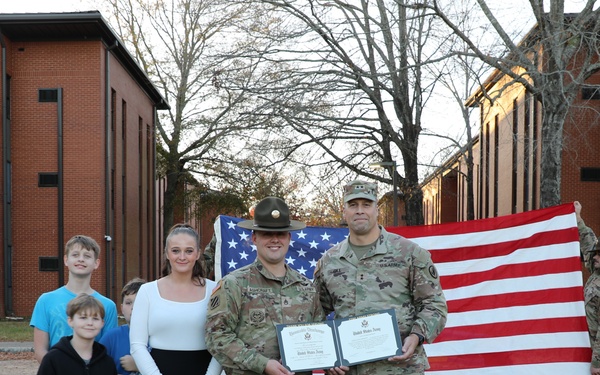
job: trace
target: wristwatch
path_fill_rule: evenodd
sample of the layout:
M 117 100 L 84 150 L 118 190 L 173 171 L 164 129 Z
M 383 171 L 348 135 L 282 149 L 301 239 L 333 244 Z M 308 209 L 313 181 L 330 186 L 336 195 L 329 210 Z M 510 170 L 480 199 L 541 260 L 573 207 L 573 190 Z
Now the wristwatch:
M 418 340 L 418 345 L 422 345 L 424 342 L 424 338 L 425 340 L 424 336 L 418 333 L 413 332 L 413 334 L 415 334 L 418 338 L 419 342 Z

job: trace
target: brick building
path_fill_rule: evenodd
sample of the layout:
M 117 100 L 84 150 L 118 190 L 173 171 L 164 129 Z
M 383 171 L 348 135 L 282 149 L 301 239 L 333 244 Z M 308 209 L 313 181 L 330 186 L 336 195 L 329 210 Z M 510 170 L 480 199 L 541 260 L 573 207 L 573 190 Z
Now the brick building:
M 541 103 L 519 83 L 505 86 L 510 80 L 496 70 L 484 83 L 487 93 L 503 92 L 493 104 L 484 97 L 482 88 L 474 93 L 466 104 L 480 108 L 480 134 L 471 144 L 474 167 L 474 219 L 494 217 L 540 208 L 540 178 L 541 150 L 544 146 L 541 141 L 542 112 Z M 561 177 L 561 201 L 565 203 L 577 200 L 583 204 L 582 215 L 587 224 L 600 233 L 600 150 L 600 71 L 588 79 L 576 98 L 564 123 Z M 466 192 L 466 164 L 463 149 L 425 180 L 422 185 L 424 194 L 425 224 L 432 224 L 466 220 L 467 215 Z
M 0 14 L 2 150 L 2 219 L 0 268 L 3 276 L 0 281 L 1 315 L 29 316 L 39 295 L 66 283 L 67 273 L 62 261 L 65 242 L 74 234 L 86 234 L 97 240 L 102 250 L 100 266 L 92 276 L 92 287 L 117 301 L 123 283 L 136 275 L 154 280 L 157 272 L 155 158 L 155 139 L 154 134 L 156 111 L 169 108 L 163 98 L 121 43 L 98 11 L 75 13 Z

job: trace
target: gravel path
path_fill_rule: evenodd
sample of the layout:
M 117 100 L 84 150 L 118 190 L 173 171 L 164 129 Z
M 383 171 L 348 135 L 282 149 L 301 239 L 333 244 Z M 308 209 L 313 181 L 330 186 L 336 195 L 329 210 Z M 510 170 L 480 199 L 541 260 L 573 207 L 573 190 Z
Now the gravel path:
M 0 352 L 0 375 L 36 375 L 38 367 L 38 364 L 32 352 L 24 352 L 16 353 Z

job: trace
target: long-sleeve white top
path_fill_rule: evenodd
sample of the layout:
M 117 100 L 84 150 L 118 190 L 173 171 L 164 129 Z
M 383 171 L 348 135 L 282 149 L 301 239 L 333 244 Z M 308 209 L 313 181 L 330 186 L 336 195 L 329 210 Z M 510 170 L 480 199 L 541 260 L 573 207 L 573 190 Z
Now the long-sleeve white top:
M 207 306 L 212 291 L 217 285 L 214 281 L 206 279 L 205 297 L 201 301 L 191 302 L 178 302 L 165 299 L 160 294 L 157 281 L 150 282 L 142 285 L 137 294 L 135 301 L 130 323 L 130 341 L 131 353 L 139 370 L 142 375 L 157 375 L 161 374 L 148 350 L 148 347 L 166 350 L 186 351 L 191 350 L 206 350 L 205 337 L 205 329 Z M 217 375 L 221 373 L 221 367 L 213 357 L 207 371 L 207 375 Z

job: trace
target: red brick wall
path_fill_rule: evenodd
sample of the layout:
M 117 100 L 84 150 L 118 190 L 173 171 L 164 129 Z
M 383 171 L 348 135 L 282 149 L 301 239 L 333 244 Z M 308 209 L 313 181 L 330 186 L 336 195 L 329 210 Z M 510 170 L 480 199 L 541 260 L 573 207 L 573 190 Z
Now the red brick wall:
M 484 126 L 480 132 L 480 138 L 474 150 L 475 174 L 475 218 L 494 217 L 494 202 L 496 195 L 494 188 L 495 157 L 498 157 L 498 215 L 506 215 L 512 213 L 513 201 L 513 179 L 516 175 L 516 212 L 539 208 L 539 179 L 541 156 L 541 147 L 535 147 L 533 131 L 537 128 L 537 140 L 541 141 L 541 104 L 532 102 L 529 108 L 531 117 L 529 139 L 524 135 L 525 125 L 525 90 L 517 88 L 505 90 L 502 97 L 495 101 L 492 107 L 486 100 L 482 110 L 482 124 L 489 124 L 489 132 Z M 583 206 L 582 215 L 588 226 L 600 234 L 600 202 L 597 198 L 600 194 L 600 182 L 587 182 L 580 179 L 581 167 L 600 168 L 600 100 L 590 100 L 583 103 L 580 93 L 565 122 L 562 164 L 561 195 L 563 203 L 579 200 Z M 442 175 L 449 168 L 459 168 L 465 173 L 464 159 L 460 158 L 457 162 L 446 167 L 433 176 L 423 185 L 426 224 L 434 224 L 443 222 L 442 211 L 451 210 L 452 204 L 459 214 L 457 221 L 463 220 L 466 216 L 466 193 L 464 177 L 461 173 L 457 181 L 459 199 L 454 204 L 453 189 L 449 186 L 442 187 Z M 587 84 L 600 85 L 600 72 L 586 81 Z M 485 143 L 489 141 L 489 169 L 486 169 Z M 513 146 L 517 149 L 515 165 L 517 172 L 513 175 Z M 516 138 L 513 135 L 513 122 L 518 121 Z M 528 158 L 525 152 L 525 144 L 528 140 L 530 148 Z M 498 137 L 498 153 L 494 152 L 496 133 Z M 489 179 L 489 191 L 485 189 L 485 179 Z M 527 190 L 525 171 L 526 164 L 529 171 L 527 178 Z M 525 206 L 525 195 L 527 195 L 529 203 Z M 482 163 L 480 157 L 481 153 L 485 154 Z M 499 128 L 495 131 L 496 122 Z M 532 122 L 537 120 L 537 126 Z M 517 116 L 513 115 L 516 110 Z
M 14 288 L 13 296 L 14 314 L 18 316 L 29 316 L 40 293 L 58 288 L 59 280 L 57 272 L 39 272 L 37 259 L 41 256 L 57 256 L 61 246 L 58 236 L 58 189 L 54 187 L 38 187 L 38 172 L 58 172 L 57 103 L 38 103 L 38 88 L 63 88 L 64 242 L 76 234 L 86 234 L 96 239 L 102 248 L 100 267 L 93 274 L 91 287 L 107 295 L 105 224 L 105 46 L 99 41 L 61 42 L 24 42 L 12 43 L 8 42 L 7 71 L 12 78 L 11 94 L 12 144 L 12 219 L 14 254 L 12 267 Z M 149 259 L 155 252 L 152 241 L 153 222 L 152 201 L 155 197 L 152 176 L 153 150 L 149 150 L 145 139 L 152 138 L 153 110 L 151 100 L 112 56 L 110 62 L 110 82 L 117 95 L 117 122 L 115 152 L 115 203 L 113 217 L 114 258 L 111 265 L 111 297 L 118 301 L 120 289 L 125 281 L 135 276 L 149 277 L 154 275 L 149 268 Z M 127 103 L 126 119 L 122 121 L 122 100 Z M 64 280 L 69 279 L 65 268 Z M 140 117 L 142 132 L 140 139 Z
M 153 229 L 152 222 L 154 214 L 151 208 L 151 200 L 155 197 L 151 190 L 154 188 L 152 159 L 148 160 L 148 151 L 154 136 L 152 132 L 153 116 L 152 103 L 144 93 L 131 79 L 127 71 L 111 55 L 110 66 L 110 76 L 111 88 L 115 93 L 115 132 L 113 137 L 115 154 L 113 165 L 115 170 L 115 199 L 113 229 L 114 272 L 112 276 L 112 295 L 118 300 L 122 286 L 134 277 L 142 277 L 149 280 L 156 279 L 157 271 L 151 267 L 151 260 L 156 254 L 152 239 Z
M 568 202 L 576 200 L 580 201 L 582 205 L 582 216 L 586 223 L 600 236 L 600 197 L 600 182 L 581 181 L 579 169 L 588 167 L 595 168 L 600 168 L 600 100 L 581 101 L 581 92 L 573 105 L 573 109 L 566 120 L 563 151 L 562 178 L 561 184 L 562 202 Z M 596 74 L 587 81 L 588 84 L 600 85 L 600 74 Z
M 90 235 L 102 245 L 103 229 L 104 154 L 103 149 L 103 101 L 99 99 L 101 88 L 100 42 L 60 43 L 31 43 L 15 43 L 8 54 L 13 69 L 8 72 L 12 75 L 11 98 L 12 130 L 11 134 L 12 156 L 12 218 L 14 253 L 13 271 L 14 291 L 14 314 L 19 315 L 28 315 L 40 293 L 58 287 L 58 276 L 56 272 L 38 272 L 38 256 L 57 256 L 59 247 L 57 213 L 57 188 L 38 188 L 38 172 L 58 172 L 57 147 L 57 103 L 38 103 L 38 88 L 62 88 L 64 97 L 63 115 L 64 171 L 64 242 L 76 233 Z M 105 284 L 103 278 L 98 276 L 105 271 L 102 263 L 92 279 L 92 286 L 103 293 Z

